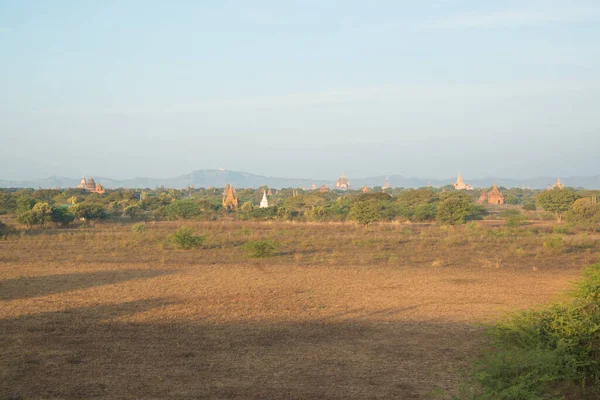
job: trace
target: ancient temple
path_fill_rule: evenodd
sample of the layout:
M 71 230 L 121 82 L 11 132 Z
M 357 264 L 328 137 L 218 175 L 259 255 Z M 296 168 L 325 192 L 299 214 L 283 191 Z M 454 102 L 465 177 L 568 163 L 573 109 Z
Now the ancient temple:
M 369 188 L 365 185 L 362 189 L 363 194 L 364 193 L 368 193 L 369 192 Z
M 97 183 L 95 187 L 94 193 L 102 194 L 106 192 L 105 191 L 101 184 Z
M 105 191 L 103 187 L 99 183 L 97 184 L 93 178 L 89 178 L 86 182 L 86 177 L 82 177 L 82 178 L 79 184 L 78 184 L 76 188 L 80 189 L 84 189 L 89 192 L 102 194 L 106 192 Z
M 504 198 L 501 192 L 500 192 L 496 183 L 495 182 L 492 188 L 488 193 L 487 195 L 488 199 L 488 204 L 504 204 Z
M 483 204 L 487 203 L 487 193 L 484 189 L 483 191 L 482 189 L 481 194 L 477 202 L 479 204 Z
M 335 185 L 336 187 L 336 189 L 344 190 L 348 190 L 350 188 L 350 184 L 349 180 L 345 177 L 344 173 L 342 172 L 341 176 L 337 180 Z
M 269 188 L 267 194 L 267 196 L 272 196 L 273 194 L 271 188 Z
M 320 188 L 319 187 L 319 192 L 321 193 L 325 193 L 329 192 L 329 189 L 324 185 L 326 184 L 322 184 Z
M 268 200 L 267 197 L 267 192 L 263 190 L 263 196 L 259 207 L 262 208 L 268 208 L 269 206 Z
M 385 190 L 391 189 L 391 186 L 389 182 L 388 178 L 387 176 L 384 184 L 382 187 L 382 191 L 387 191 Z
M 565 186 L 561 183 L 560 178 L 561 177 L 558 177 L 556 182 L 552 187 L 552 189 L 558 188 L 559 189 L 563 189 L 564 187 Z
M 464 182 L 462 177 L 460 173 L 459 173 L 456 181 L 453 185 L 456 190 L 473 190 L 472 186 Z
M 94 191 L 96 187 L 96 183 L 94 179 L 93 178 L 89 178 L 87 181 L 86 186 L 86 190 L 92 192 L 90 191 Z
M 231 185 L 227 184 L 223 193 L 223 197 L 222 204 L 223 208 L 227 209 L 228 210 L 236 210 L 238 206 L 238 200 L 236 196 L 235 195 L 235 190 Z

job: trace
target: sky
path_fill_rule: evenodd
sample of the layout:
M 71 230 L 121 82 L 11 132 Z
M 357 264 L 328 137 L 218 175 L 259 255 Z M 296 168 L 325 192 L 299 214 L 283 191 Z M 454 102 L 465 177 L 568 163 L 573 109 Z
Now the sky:
M 156 1 L 142 0 L 68 1 L 0 0 L 0 179 L 31 179 L 51 176 L 170 177 L 205 168 L 223 168 L 270 176 L 333 179 L 343 171 L 349 178 L 397 174 L 433 178 L 453 177 L 460 171 L 465 178 L 600 175 L 600 4 L 597 0 L 545 1 L 450 1 L 354 0 Z

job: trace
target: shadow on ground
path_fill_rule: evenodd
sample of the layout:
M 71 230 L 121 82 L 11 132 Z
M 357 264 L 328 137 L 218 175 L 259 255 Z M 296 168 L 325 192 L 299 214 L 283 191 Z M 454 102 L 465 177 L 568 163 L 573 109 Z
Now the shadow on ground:
M 153 323 L 119 322 L 114 319 L 152 310 L 156 316 L 168 316 L 168 306 L 176 301 L 167 299 L 156 299 L 35 314 L 0 321 L 0 348 L 4 349 L 0 362 L 0 398 L 132 398 L 309 399 L 377 398 L 413 399 L 424 398 L 437 391 L 436 398 L 450 398 L 462 381 L 461 369 L 465 367 L 480 344 L 480 329 L 465 324 L 403 321 L 362 320 L 296 322 L 250 321 L 219 323 L 191 319 L 183 323 Z
M 18 278 L 0 281 L 0 300 L 11 300 L 35 297 L 100 286 L 119 283 L 130 280 L 152 278 L 163 275 L 173 273 L 173 271 L 166 271 L 146 269 L 124 269 L 115 271 L 110 270 L 104 271 L 39 276 Z

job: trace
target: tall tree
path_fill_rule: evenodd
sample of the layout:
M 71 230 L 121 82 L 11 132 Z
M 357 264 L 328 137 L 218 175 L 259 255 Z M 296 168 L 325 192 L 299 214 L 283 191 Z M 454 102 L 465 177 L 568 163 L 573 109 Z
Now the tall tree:
M 545 191 L 537 196 L 536 199 L 537 203 L 545 210 L 554 214 L 558 223 L 561 223 L 565 212 L 567 212 L 576 200 L 579 199 L 579 195 L 576 193 L 566 189 L 555 188 L 555 189 Z

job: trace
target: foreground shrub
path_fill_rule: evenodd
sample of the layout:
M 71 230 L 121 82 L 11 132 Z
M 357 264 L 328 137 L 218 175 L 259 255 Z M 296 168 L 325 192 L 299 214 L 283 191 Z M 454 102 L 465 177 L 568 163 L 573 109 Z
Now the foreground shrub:
M 138 233 L 144 233 L 146 230 L 146 224 L 144 223 L 139 223 L 132 226 L 132 231 Z
M 259 258 L 264 258 L 272 256 L 275 251 L 278 247 L 278 243 L 271 240 L 259 240 L 255 241 L 251 241 L 246 243 L 244 247 L 250 257 Z
M 549 236 L 544 239 L 543 243 L 543 247 L 549 249 L 554 250 L 558 250 L 562 249 L 564 245 L 564 241 L 562 237 L 558 236 Z
M 171 243 L 176 247 L 180 249 L 186 249 L 199 248 L 204 242 L 207 236 L 200 235 L 196 235 L 194 230 L 185 226 L 180 228 L 175 232 L 169 235 L 168 240 Z
M 570 228 L 563 226 L 557 226 L 552 228 L 552 232 L 556 234 L 572 234 L 573 232 Z
M 506 210 L 500 213 L 501 217 L 506 220 L 507 226 L 512 227 L 519 227 L 527 221 L 527 217 L 519 212 L 520 211 L 513 209 L 509 209 L 511 210 Z
M 476 366 L 475 379 L 481 384 L 483 393 L 477 398 L 492 399 L 560 399 L 566 393 L 577 398 L 599 398 L 600 379 L 600 262 L 586 268 L 583 278 L 572 293 L 572 302 L 565 304 L 555 304 L 538 311 L 522 312 L 492 328 L 490 332 L 492 337 L 493 347 Z

